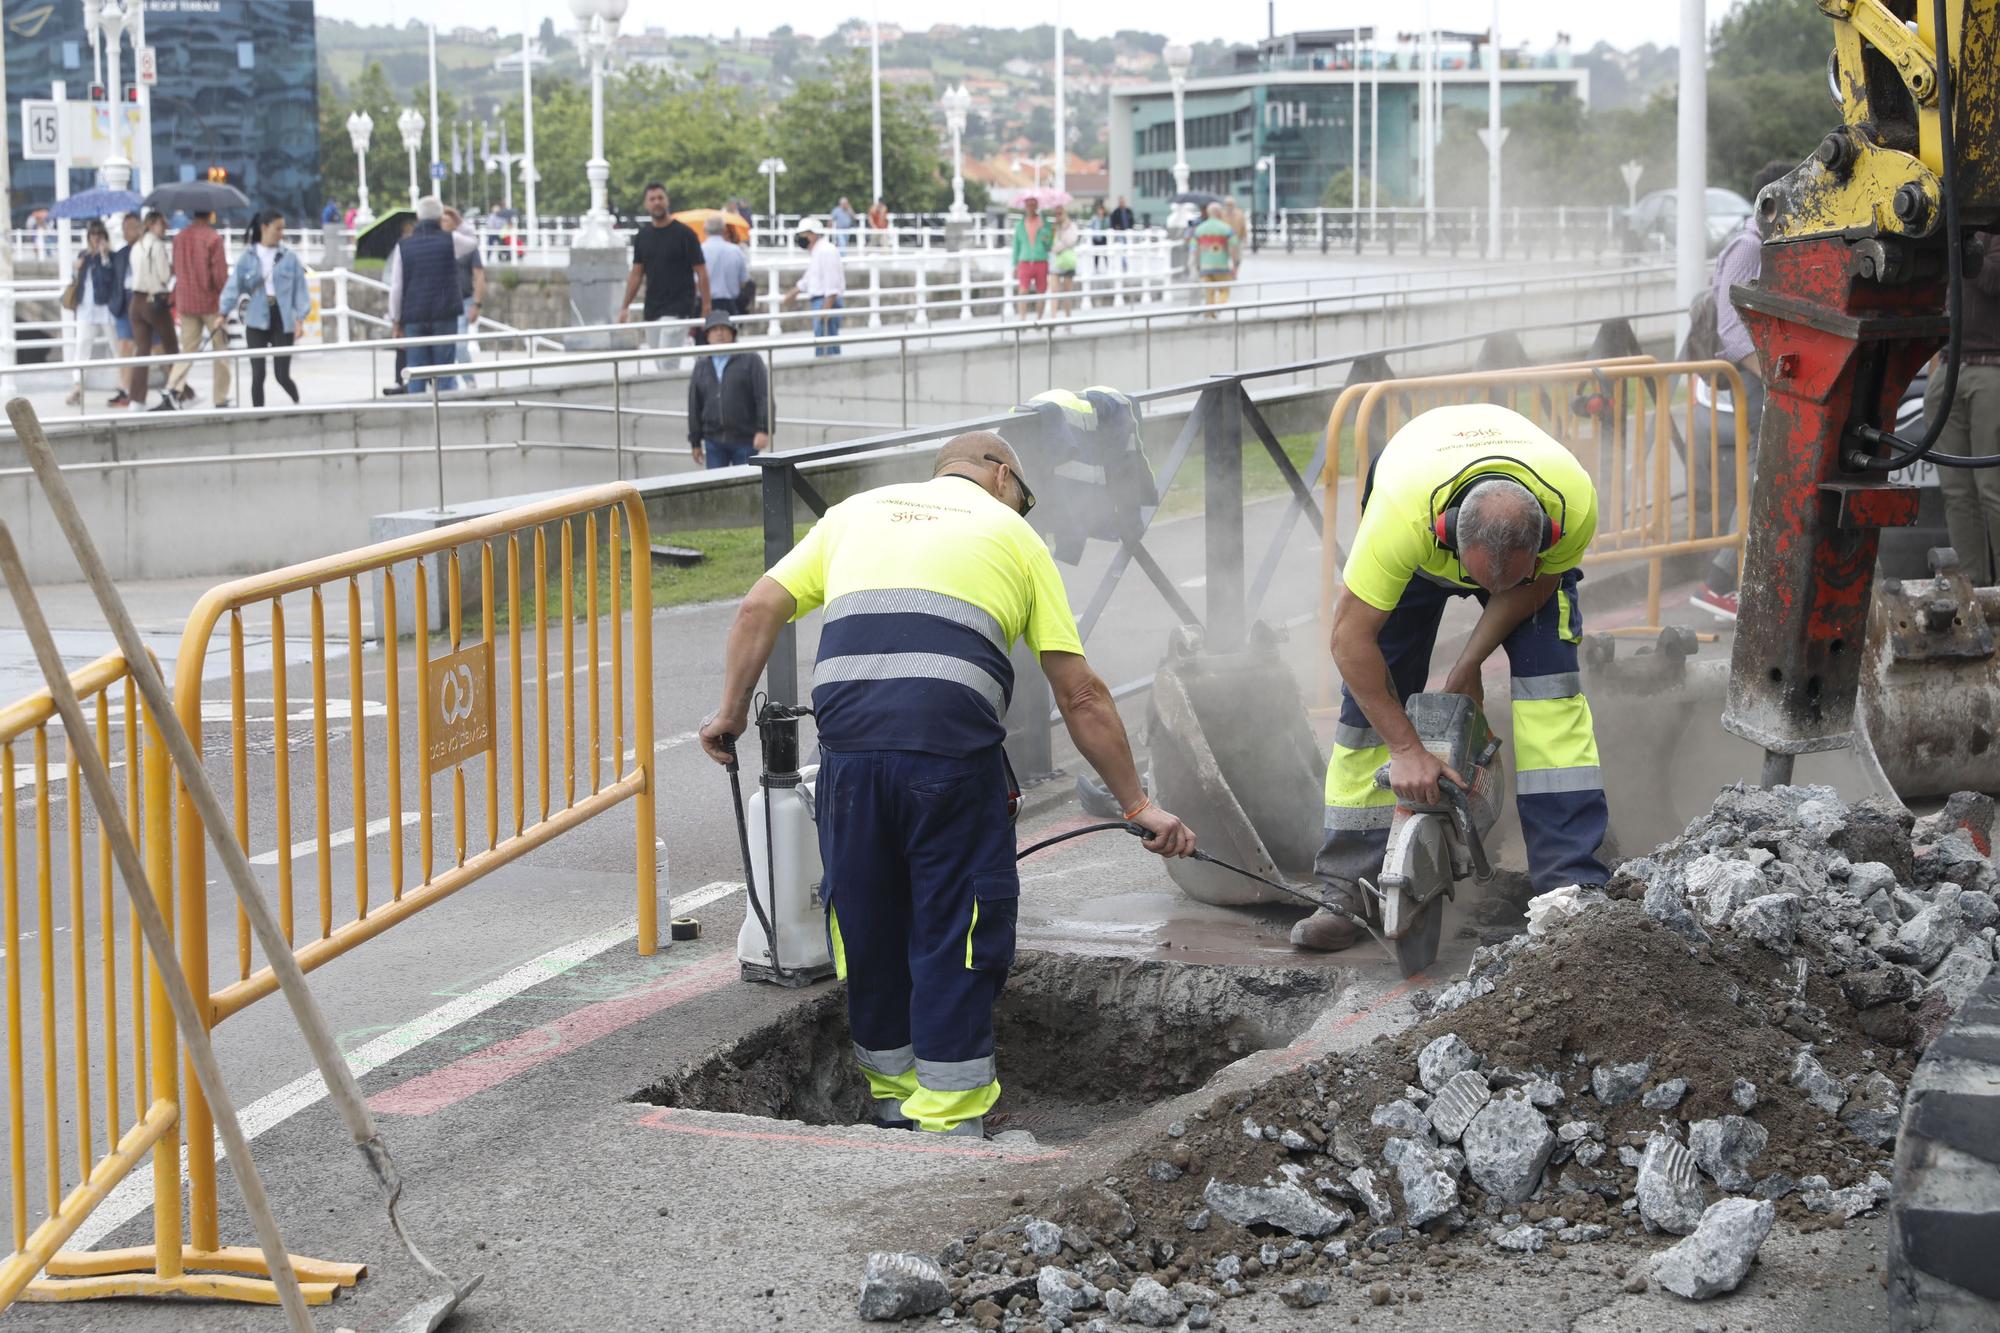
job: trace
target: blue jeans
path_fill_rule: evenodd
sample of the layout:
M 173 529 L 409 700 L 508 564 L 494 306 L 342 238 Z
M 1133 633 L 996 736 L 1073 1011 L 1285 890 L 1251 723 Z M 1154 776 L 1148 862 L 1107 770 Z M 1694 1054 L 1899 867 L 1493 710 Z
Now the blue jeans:
M 837 314 L 815 317 L 812 321 L 812 330 L 814 338 L 838 338 L 844 318 Z M 840 296 L 815 296 L 809 299 L 812 310 L 838 310 L 844 305 Z M 842 350 L 836 346 L 815 347 L 815 356 L 839 356 Z
M 412 345 L 406 349 L 406 367 L 411 370 L 429 366 L 454 364 L 458 348 L 453 344 Z M 406 337 L 419 338 L 450 335 L 460 331 L 461 317 L 436 320 L 404 321 L 403 328 Z M 439 376 L 435 382 L 440 392 L 457 388 L 455 376 Z M 427 384 L 420 382 L 412 387 L 413 392 L 428 392 Z
M 756 451 L 753 443 L 730 444 L 704 439 L 705 466 L 710 469 L 748 465 Z
M 843 754 L 823 750 L 815 799 L 831 953 L 845 983 L 852 1039 L 882 1120 L 906 1118 L 935 1133 L 984 1116 L 1001 1093 L 994 1058 L 993 1007 L 1014 958 L 1019 885 L 1004 763 L 998 745 L 964 758 L 895 751 Z

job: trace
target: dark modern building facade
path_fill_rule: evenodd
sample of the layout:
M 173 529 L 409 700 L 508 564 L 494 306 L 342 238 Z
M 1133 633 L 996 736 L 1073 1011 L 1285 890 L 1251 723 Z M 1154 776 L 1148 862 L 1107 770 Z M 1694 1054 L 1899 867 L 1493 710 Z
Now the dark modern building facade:
M 278 207 L 300 223 L 316 222 L 321 200 L 319 161 L 315 16 L 313 0 L 145 0 L 146 43 L 157 51 L 158 81 L 151 91 L 152 184 L 205 179 L 217 168 L 258 206 Z M 54 164 L 21 159 L 20 100 L 49 97 L 54 82 L 63 81 L 70 101 L 86 100 L 95 75 L 81 0 L 5 0 L 8 145 L 12 156 L 13 216 L 17 219 L 54 199 Z M 69 184 L 72 193 L 93 187 L 95 170 L 76 169 Z M 129 87 L 136 81 L 129 35 L 121 61 L 121 77 Z

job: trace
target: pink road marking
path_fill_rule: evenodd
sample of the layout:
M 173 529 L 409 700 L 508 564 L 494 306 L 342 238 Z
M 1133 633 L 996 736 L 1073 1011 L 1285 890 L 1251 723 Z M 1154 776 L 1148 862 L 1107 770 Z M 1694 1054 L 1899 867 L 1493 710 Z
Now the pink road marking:
M 858 1138 L 785 1132 L 744 1130 L 693 1124 L 681 1120 L 672 1108 L 661 1108 L 644 1116 L 638 1123 L 644 1127 L 697 1136 L 911 1154 L 1000 1159 L 1021 1164 L 1061 1159 L 1068 1155 L 1067 1150 L 1056 1149 L 1034 1154 L 1020 1155 L 989 1147 L 924 1142 L 921 1138 L 906 1134 L 876 1138 Z
M 734 955 L 725 954 L 676 970 L 637 994 L 587 1005 L 539 1027 L 372 1096 L 367 1104 L 379 1114 L 427 1115 L 450 1106 L 671 1007 L 722 988 L 739 976 Z

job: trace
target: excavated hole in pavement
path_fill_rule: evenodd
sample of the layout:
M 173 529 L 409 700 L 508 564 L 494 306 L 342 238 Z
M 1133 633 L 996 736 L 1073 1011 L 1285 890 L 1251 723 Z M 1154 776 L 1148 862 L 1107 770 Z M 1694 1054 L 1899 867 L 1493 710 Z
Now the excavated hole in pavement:
M 1253 1052 L 1289 1044 L 1336 998 L 1348 979 L 1334 968 L 1230 967 L 1046 953 L 1020 954 L 996 1008 L 996 1045 L 1002 1096 L 988 1130 L 1027 1129 L 1044 1143 L 1071 1142 L 1157 1102 L 1200 1088 L 1219 1069 Z M 634 1094 L 637 1102 L 833 1125 L 857 1124 L 868 1118 L 869 1095 L 853 1058 L 842 988 L 801 1001 L 780 1017 Z

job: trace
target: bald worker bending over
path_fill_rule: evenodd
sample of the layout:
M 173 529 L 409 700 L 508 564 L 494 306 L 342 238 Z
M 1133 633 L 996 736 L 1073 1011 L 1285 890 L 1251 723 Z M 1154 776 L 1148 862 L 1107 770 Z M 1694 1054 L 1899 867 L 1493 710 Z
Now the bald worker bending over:
M 1597 854 L 1608 824 L 1591 714 L 1581 688 L 1577 648 L 1582 632 L 1577 569 L 1596 529 L 1596 494 L 1589 476 L 1567 449 L 1519 414 L 1497 405 L 1439 407 L 1417 417 L 1395 435 L 1372 467 L 1331 633 L 1331 652 L 1343 680 L 1341 710 L 1326 781 L 1324 840 L 1315 868 L 1328 895 L 1360 916 L 1380 917 L 1356 881 L 1379 873 L 1397 800 L 1434 802 L 1440 776 L 1464 780 L 1421 745 L 1403 702 L 1425 688 L 1442 612 L 1453 597 L 1475 596 L 1483 612 L 1441 688 L 1483 701 L 1482 668 L 1495 649 L 1504 648 L 1510 663 L 1516 798 L 1536 893 L 1571 884 L 1603 884 L 1608 876 Z M 1291 940 L 1300 947 L 1333 951 L 1354 944 L 1360 930 L 1344 918 L 1322 910 L 1298 923 Z M 1373 775 L 1386 762 L 1393 791 L 1377 790 Z
M 782 625 L 818 606 L 826 607 L 811 692 L 822 752 L 816 796 L 830 947 L 838 975 L 845 979 L 855 1054 L 873 1091 L 877 1123 L 977 1137 L 999 1095 L 991 1010 L 1014 957 L 1018 886 L 1003 721 L 1014 683 L 1009 653 L 1018 638 L 1036 651 L 1070 735 L 1132 821 L 1150 831 L 1144 846 L 1164 856 L 1184 856 L 1195 848 L 1194 834 L 1144 795 L 1123 724 L 1106 686 L 1086 662 L 1063 585 L 1045 544 L 1023 518 L 1035 503 L 1012 448 L 996 434 L 976 432 L 955 437 L 939 451 L 931 481 L 875 488 L 836 505 L 745 596 L 727 642 L 722 702 L 700 734 L 705 751 L 720 764 L 729 761 L 729 740 L 746 732 L 753 691 Z

